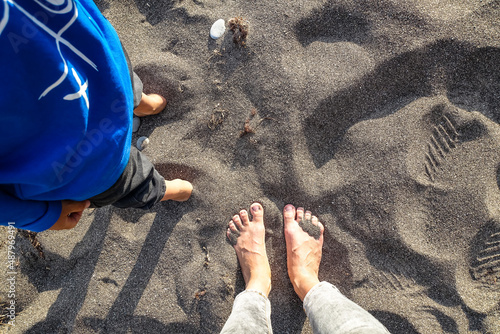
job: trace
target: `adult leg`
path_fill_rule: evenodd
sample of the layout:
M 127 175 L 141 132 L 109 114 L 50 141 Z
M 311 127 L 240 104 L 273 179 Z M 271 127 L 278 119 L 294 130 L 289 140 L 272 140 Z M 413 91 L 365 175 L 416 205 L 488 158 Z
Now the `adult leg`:
M 265 231 L 263 217 L 263 208 L 258 202 L 251 205 L 252 220 L 249 219 L 248 212 L 245 210 L 240 211 L 239 215 L 235 215 L 230 223 L 227 231 L 227 235 L 234 247 L 241 267 L 246 286 L 246 290 L 239 294 L 235 299 L 233 306 L 232 312 L 221 332 L 222 333 L 250 333 L 254 334 L 263 333 L 272 333 L 270 318 L 270 303 L 267 297 L 271 288 L 271 273 L 265 246 Z
M 304 308 L 312 327 L 314 333 L 321 334 L 331 333 L 346 334 L 370 334 L 389 333 L 385 327 L 369 313 L 343 295 L 332 285 L 326 282 L 319 282 L 318 274 L 322 253 L 324 227 L 310 211 L 306 211 L 302 208 L 295 209 L 291 204 L 284 207 L 284 225 L 287 250 L 287 264 L 289 276 L 295 291 L 304 303 Z

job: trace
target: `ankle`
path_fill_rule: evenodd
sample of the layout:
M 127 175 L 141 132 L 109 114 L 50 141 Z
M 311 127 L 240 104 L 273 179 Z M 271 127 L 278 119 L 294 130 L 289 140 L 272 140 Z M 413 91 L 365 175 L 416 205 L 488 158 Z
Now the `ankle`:
M 318 277 L 312 276 L 308 277 L 294 278 L 291 281 L 295 291 L 299 298 L 303 301 L 308 292 L 317 284 L 319 283 L 319 281 Z
M 261 292 L 267 298 L 269 294 L 271 289 L 271 278 L 269 273 L 269 275 L 263 274 L 265 275 L 261 275 L 259 276 L 261 277 L 253 279 L 252 277 L 246 285 L 246 290 L 255 290 Z

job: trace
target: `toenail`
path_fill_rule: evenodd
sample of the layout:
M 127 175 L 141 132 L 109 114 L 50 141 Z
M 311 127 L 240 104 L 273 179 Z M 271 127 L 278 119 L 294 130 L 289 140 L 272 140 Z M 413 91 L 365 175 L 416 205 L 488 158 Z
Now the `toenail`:
M 290 205 L 285 206 L 285 211 L 288 212 L 293 211 L 293 206 L 289 204 Z
M 257 205 L 252 206 L 252 211 L 256 212 L 260 211 L 260 205 L 255 204 Z

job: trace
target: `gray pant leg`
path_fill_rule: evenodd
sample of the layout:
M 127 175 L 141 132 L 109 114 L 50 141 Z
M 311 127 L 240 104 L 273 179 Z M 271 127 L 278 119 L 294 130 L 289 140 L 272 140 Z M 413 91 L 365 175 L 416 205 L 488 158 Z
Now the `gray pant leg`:
M 272 332 L 270 316 L 271 310 L 271 306 L 269 301 L 261 292 L 254 290 L 246 290 L 242 292 L 235 298 L 231 314 L 223 328 L 220 334 L 261 334 L 271 334 Z
M 132 85 L 134 104 L 133 103 L 134 109 L 139 105 L 139 104 L 142 98 L 143 87 L 143 83 L 142 82 L 138 76 L 133 70 L 133 68 L 130 59 L 126 50 L 123 46 L 123 43 L 122 45 L 122 49 L 124 53 L 127 63 L 130 76 Z
M 113 205 L 120 208 L 130 208 L 132 207 L 145 209 L 149 209 L 155 204 L 161 201 L 166 191 L 165 179 L 156 171 L 153 165 L 148 158 L 133 146 L 131 146 L 130 157 L 124 171 L 114 185 L 104 192 L 89 199 L 92 207 L 100 207 L 112 204 Z
M 312 288 L 305 297 L 303 305 L 312 327 L 314 334 L 327 334 L 331 333 L 342 334 L 387 334 L 389 332 L 381 323 L 365 310 L 347 298 L 335 287 L 327 282 L 321 282 Z
M 134 109 L 139 105 L 142 98 L 143 87 L 143 83 L 135 72 L 133 72 L 132 78 L 132 84 L 134 99 Z

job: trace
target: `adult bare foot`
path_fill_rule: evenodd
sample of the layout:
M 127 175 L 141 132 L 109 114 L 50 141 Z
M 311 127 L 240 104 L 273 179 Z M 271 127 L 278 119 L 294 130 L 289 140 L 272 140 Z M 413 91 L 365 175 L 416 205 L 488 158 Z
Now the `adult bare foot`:
M 246 285 L 247 290 L 251 289 L 260 291 L 267 297 L 271 289 L 271 271 L 267 256 L 265 244 L 265 230 L 263 218 L 263 207 L 258 203 L 251 204 L 251 211 L 253 218 L 250 222 L 247 210 L 241 210 L 239 214 L 234 216 L 228 225 L 227 236 L 233 245 L 238 258 Z
M 166 191 L 162 201 L 171 200 L 182 202 L 187 201 L 190 197 L 192 193 L 193 188 L 192 184 L 188 181 L 179 179 L 175 179 L 170 181 L 165 181 L 166 187 Z
M 323 237 L 324 227 L 309 210 L 304 213 L 304 209 L 299 207 L 297 211 L 293 205 L 287 204 L 284 209 L 284 228 L 287 251 L 287 260 L 288 274 L 295 291 L 302 301 L 306 295 L 313 286 L 319 283 L 318 274 L 322 253 Z
M 139 104 L 133 111 L 135 116 L 141 117 L 150 115 L 154 115 L 159 113 L 165 109 L 167 102 L 165 98 L 157 94 L 151 94 L 147 95 L 142 92 L 142 97 Z

